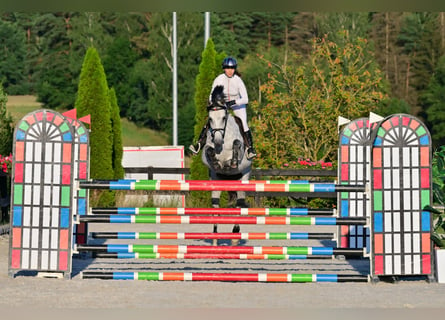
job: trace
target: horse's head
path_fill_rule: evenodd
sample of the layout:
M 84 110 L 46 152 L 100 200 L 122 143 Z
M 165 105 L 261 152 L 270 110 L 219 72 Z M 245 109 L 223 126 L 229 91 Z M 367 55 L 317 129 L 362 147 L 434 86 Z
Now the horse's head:
M 223 90 L 225 88 L 222 86 L 216 86 L 213 91 L 211 96 L 212 98 L 212 104 L 207 108 L 208 110 L 209 124 L 212 141 L 215 146 L 215 152 L 218 153 L 222 150 L 222 146 L 224 142 L 224 139 L 228 116 L 228 111 L 225 102 Z

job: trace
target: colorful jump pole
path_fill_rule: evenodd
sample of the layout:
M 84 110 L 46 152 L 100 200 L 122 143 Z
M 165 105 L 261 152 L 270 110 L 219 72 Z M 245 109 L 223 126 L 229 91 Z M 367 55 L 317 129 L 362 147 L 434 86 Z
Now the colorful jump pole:
M 280 180 L 257 180 L 243 181 L 237 180 L 233 181 L 227 180 L 214 180 L 210 181 L 204 180 L 191 180 L 187 181 L 173 180 L 92 180 L 88 181 L 79 181 L 79 188 L 92 189 L 129 190 L 166 191 L 234 191 L 267 192 L 349 192 L 353 191 L 358 192 L 365 192 L 365 185 L 339 185 L 331 183 L 309 183 L 305 181 L 291 180 L 286 181 Z
M 333 215 L 336 211 L 333 209 L 319 209 L 297 208 L 173 208 L 141 207 L 137 208 L 133 207 L 118 207 L 116 208 L 92 208 L 91 213 L 93 214 L 119 214 L 142 215 L 230 215 L 253 216 L 291 216 L 314 215 Z
M 266 273 L 201 273 L 161 272 L 107 272 L 85 271 L 80 274 L 83 279 L 90 279 L 94 278 L 99 279 L 128 280 L 140 280 L 163 281 L 219 281 L 242 282 L 292 282 L 296 283 L 319 282 L 368 282 L 368 275 L 336 274 L 316 274 Z
M 334 235 L 333 233 L 274 233 L 270 232 L 262 233 L 187 233 L 165 232 L 95 232 L 91 234 L 93 238 L 110 239 L 229 239 L 252 240 L 298 240 L 321 239 L 333 239 Z
M 330 259 L 333 257 L 327 256 L 318 256 L 296 255 L 272 254 L 219 254 L 179 253 L 175 254 L 175 253 L 170 254 L 166 253 L 95 253 L 93 257 L 98 258 L 127 259 L 216 259 L 247 260 L 285 260 L 318 259 Z
M 325 217 L 248 217 L 216 216 L 162 216 L 158 215 L 154 216 L 148 215 L 90 215 L 78 217 L 80 222 L 97 223 L 128 223 L 165 224 L 242 224 L 265 225 L 341 225 L 345 224 L 366 225 L 366 218 L 357 218 L 351 217 L 347 218 Z
M 263 246 L 210 246 L 188 245 L 156 245 L 134 244 L 106 244 L 102 245 L 79 245 L 76 247 L 77 251 L 103 252 L 116 253 L 175 253 L 173 254 L 183 253 L 230 254 L 228 253 L 241 254 L 271 254 L 294 255 L 326 255 L 363 256 L 365 250 L 361 249 L 342 248 L 322 247 L 309 247 L 305 246 L 285 247 L 275 246 L 271 247 Z

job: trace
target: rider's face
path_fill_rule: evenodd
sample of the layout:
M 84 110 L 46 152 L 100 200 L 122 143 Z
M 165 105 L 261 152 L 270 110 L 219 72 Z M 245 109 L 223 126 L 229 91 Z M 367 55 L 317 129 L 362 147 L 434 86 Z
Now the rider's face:
M 233 68 L 226 68 L 225 67 L 224 72 L 227 75 L 225 76 L 232 77 L 234 75 L 235 71 L 235 69 Z

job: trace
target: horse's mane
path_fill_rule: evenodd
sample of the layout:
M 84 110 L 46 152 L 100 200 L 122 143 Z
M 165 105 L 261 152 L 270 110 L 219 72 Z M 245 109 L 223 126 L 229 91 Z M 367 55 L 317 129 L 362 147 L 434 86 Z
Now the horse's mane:
M 212 92 L 211 97 L 212 106 L 225 107 L 225 103 L 224 86 L 220 85 L 217 85 Z

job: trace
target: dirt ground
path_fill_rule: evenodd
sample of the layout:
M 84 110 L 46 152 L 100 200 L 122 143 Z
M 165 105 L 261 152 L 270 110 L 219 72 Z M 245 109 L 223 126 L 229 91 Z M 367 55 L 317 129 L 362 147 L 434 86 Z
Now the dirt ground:
M 132 313 L 138 318 L 142 315 L 152 314 L 157 316 L 149 319 L 176 318 L 185 319 L 188 314 L 194 319 L 225 319 L 233 313 L 232 319 L 250 318 L 261 319 L 295 317 L 295 311 L 312 318 L 316 316 L 323 318 L 337 315 L 345 319 L 345 314 L 350 314 L 353 319 L 359 314 L 368 315 L 385 311 L 386 316 L 392 312 L 405 312 L 415 308 L 420 315 L 426 312 L 442 312 L 445 305 L 445 285 L 422 280 L 405 280 L 395 283 L 381 281 L 366 283 L 266 283 L 135 281 L 81 279 L 81 272 L 87 270 L 214 272 L 240 272 L 327 273 L 366 274 L 369 270 L 369 260 L 365 258 L 348 260 L 341 259 L 290 261 L 203 260 L 129 260 L 93 259 L 89 256 L 73 259 L 72 279 L 58 279 L 24 275 L 8 276 L 9 234 L 2 234 L 0 238 L 0 307 L 13 313 L 29 311 L 32 315 L 34 309 L 45 311 L 51 310 L 50 317 L 67 310 L 77 318 L 79 313 L 94 310 L 101 317 L 103 311 L 111 317 Z M 93 224 L 89 231 L 111 231 L 122 230 L 123 226 L 115 225 Z M 171 225 L 159 225 L 155 227 L 158 232 L 175 231 Z M 134 231 L 148 231 L 147 226 L 133 225 Z M 203 226 L 194 225 L 187 232 L 202 231 Z M 189 240 L 194 244 L 211 244 L 206 240 Z M 256 232 L 264 232 L 266 227 L 256 226 Z M 259 245 L 249 240 L 240 245 Z M 91 243 L 99 243 L 104 240 L 90 239 Z M 246 226 L 242 232 L 254 232 Z M 407 312 L 405 316 L 414 316 L 415 312 Z M 105 240 L 124 243 L 129 241 L 117 240 Z M 272 245 L 285 245 L 280 240 Z M 170 240 L 174 245 L 176 240 Z

